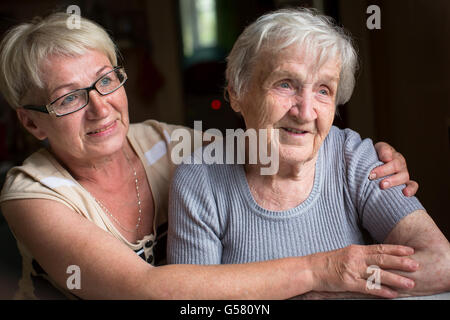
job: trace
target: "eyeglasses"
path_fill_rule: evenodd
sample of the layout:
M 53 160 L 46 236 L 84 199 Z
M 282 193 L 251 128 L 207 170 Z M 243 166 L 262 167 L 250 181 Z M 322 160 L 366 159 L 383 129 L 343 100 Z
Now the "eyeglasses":
M 89 92 L 92 90 L 96 90 L 100 95 L 104 96 L 114 92 L 122 86 L 127 81 L 127 76 L 123 67 L 118 66 L 102 76 L 89 87 L 75 90 L 68 93 L 54 100 L 48 104 L 43 106 L 39 106 L 27 105 L 22 107 L 25 109 L 32 110 L 54 115 L 57 117 L 61 117 L 78 111 L 85 107 L 89 102 Z

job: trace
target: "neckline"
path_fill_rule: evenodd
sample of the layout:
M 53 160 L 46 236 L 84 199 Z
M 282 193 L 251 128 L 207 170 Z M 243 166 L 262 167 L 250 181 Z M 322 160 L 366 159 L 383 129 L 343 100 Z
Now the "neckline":
M 137 155 L 143 166 L 146 173 L 147 181 L 152 192 L 154 207 L 153 227 L 153 231 L 149 234 L 144 235 L 141 239 L 137 239 L 134 243 L 131 242 L 125 237 L 122 234 L 103 210 L 95 200 L 95 199 L 86 188 L 79 183 L 70 173 L 70 172 L 63 167 L 51 153 L 50 151 L 45 148 L 41 149 L 45 152 L 46 156 L 56 168 L 58 172 L 75 183 L 79 187 L 83 190 L 84 196 L 88 196 L 98 208 L 101 215 L 102 220 L 106 227 L 110 229 L 114 234 L 118 235 L 120 239 L 128 245 L 134 250 L 142 247 L 146 241 L 156 239 L 155 226 L 156 228 L 157 206 L 155 199 L 155 195 L 151 184 L 149 178 L 149 173 L 146 167 L 144 159 L 141 154 L 135 146 L 134 141 L 130 138 L 130 134 L 131 124 L 126 136 L 128 142 L 133 150 Z
M 322 147 L 319 150 L 317 159 L 315 165 L 315 172 L 313 186 L 311 192 L 305 200 L 297 206 L 288 210 L 278 211 L 269 210 L 262 207 L 257 203 L 252 194 L 245 173 L 244 165 L 235 165 L 238 167 L 235 173 L 239 186 L 239 191 L 244 198 L 248 206 L 253 209 L 252 211 L 256 214 L 271 219 L 280 219 L 291 218 L 306 213 L 311 206 L 316 202 L 320 195 L 320 192 L 322 188 L 323 176 L 323 154 Z

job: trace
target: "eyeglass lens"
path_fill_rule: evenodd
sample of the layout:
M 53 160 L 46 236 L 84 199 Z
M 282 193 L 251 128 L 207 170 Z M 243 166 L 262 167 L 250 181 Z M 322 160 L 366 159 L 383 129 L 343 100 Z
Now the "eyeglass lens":
M 55 101 L 52 105 L 53 109 L 57 115 L 63 115 L 74 112 L 84 107 L 88 102 L 88 91 L 85 89 L 80 89 L 67 94 L 61 97 Z M 106 74 L 95 82 L 94 86 L 95 88 L 101 95 L 106 95 L 116 90 L 122 85 L 125 80 L 125 78 L 120 69 L 114 70 Z

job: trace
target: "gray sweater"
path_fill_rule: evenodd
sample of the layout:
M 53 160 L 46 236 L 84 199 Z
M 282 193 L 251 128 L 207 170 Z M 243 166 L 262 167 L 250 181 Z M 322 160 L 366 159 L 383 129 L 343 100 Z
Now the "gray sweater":
M 416 197 L 406 198 L 402 193 L 403 185 L 382 191 L 379 187 L 379 180 L 371 181 L 367 178 L 371 170 L 380 164 L 371 139 L 361 140 L 359 134 L 349 129 L 341 130 L 333 126 L 320 149 L 316 165 L 313 189 L 307 199 L 296 207 L 285 211 L 269 211 L 259 206 L 255 201 L 250 191 L 246 178 L 243 165 L 217 164 L 189 164 L 180 165 L 175 173 L 170 192 L 169 210 L 168 263 L 206 264 L 241 263 L 273 259 L 292 256 L 300 256 L 342 248 L 351 244 L 367 244 L 367 233 L 376 242 L 381 243 L 400 220 L 410 213 L 423 208 Z

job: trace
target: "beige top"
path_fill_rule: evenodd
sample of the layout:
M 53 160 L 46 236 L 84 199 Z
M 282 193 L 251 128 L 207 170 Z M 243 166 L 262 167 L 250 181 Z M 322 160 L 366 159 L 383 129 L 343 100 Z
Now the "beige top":
M 22 166 L 12 168 L 8 173 L 0 198 L 0 202 L 17 199 L 48 199 L 60 202 L 91 221 L 104 230 L 111 233 L 148 262 L 156 265 L 165 263 L 165 251 L 167 228 L 168 194 L 170 181 L 175 167 L 170 158 L 171 151 L 175 143 L 170 143 L 170 136 L 173 130 L 183 127 L 163 123 L 151 120 L 142 123 L 130 125 L 127 137 L 144 166 L 153 197 L 155 211 L 154 226 L 155 234 L 147 235 L 136 243 L 130 243 L 117 229 L 108 216 L 84 187 L 77 182 L 56 160 L 46 149 L 39 150 L 26 159 Z M 15 296 L 16 299 L 36 299 L 33 282 L 35 276 L 41 275 L 71 299 L 75 297 L 67 290 L 58 287 L 46 274 L 34 259 L 31 254 L 23 244 L 17 241 L 18 248 L 22 256 L 22 277 L 19 283 L 19 289 Z

